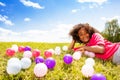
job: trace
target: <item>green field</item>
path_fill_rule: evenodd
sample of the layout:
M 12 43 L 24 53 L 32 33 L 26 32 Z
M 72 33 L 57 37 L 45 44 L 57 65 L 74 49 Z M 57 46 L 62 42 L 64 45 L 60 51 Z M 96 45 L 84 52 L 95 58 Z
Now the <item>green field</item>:
M 45 57 L 44 56 L 43 54 L 45 50 L 50 49 L 50 48 L 55 49 L 56 46 L 60 46 L 61 48 L 65 45 L 70 45 L 67 43 L 45 43 L 29 42 L 0 42 L 0 80 L 90 80 L 90 78 L 87 78 L 82 75 L 81 70 L 82 66 L 84 65 L 85 61 L 87 58 L 87 57 L 83 55 L 80 59 L 81 60 L 76 61 L 75 59 L 72 63 L 73 64 L 68 65 L 64 64 L 63 59 L 64 55 L 68 53 L 72 54 L 71 52 L 67 52 L 61 51 L 63 52 L 59 55 L 55 55 L 51 56 L 56 60 L 56 65 L 53 70 L 48 70 L 47 74 L 44 77 L 40 78 L 36 77 L 34 74 L 33 70 L 35 65 L 34 58 L 32 58 L 32 66 L 31 64 L 30 68 L 26 69 L 22 69 L 17 75 L 9 75 L 6 71 L 7 62 L 11 57 L 6 56 L 6 49 L 11 47 L 14 43 L 15 44 L 19 46 L 29 46 L 33 49 L 39 49 L 41 52 L 41 56 Z M 113 63 L 110 61 L 106 61 L 100 60 L 95 58 L 94 61 L 95 59 L 95 65 L 94 67 L 95 73 L 102 73 L 105 77 L 106 75 L 107 80 L 120 80 L 120 65 L 111 64 Z M 22 53 L 18 53 L 18 51 L 14 56 L 14 57 L 18 57 L 19 59 L 22 58 Z

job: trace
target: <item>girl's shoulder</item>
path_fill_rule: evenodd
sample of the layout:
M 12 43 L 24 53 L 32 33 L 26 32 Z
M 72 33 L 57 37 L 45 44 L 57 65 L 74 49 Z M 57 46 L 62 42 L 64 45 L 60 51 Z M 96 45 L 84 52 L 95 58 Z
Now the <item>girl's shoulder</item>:
M 93 33 L 93 35 L 102 35 L 99 33 Z
M 93 33 L 92 37 L 102 37 L 103 39 L 103 36 L 99 33 Z

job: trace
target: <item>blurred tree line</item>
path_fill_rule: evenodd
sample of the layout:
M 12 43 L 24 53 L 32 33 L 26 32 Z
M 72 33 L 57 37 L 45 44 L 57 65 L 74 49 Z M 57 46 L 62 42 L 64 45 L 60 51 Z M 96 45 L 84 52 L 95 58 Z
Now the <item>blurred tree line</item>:
M 112 42 L 120 42 L 120 27 L 118 23 L 118 20 L 116 19 L 112 19 L 114 20 L 108 21 L 105 23 L 105 30 L 101 32 L 104 37 L 108 40 Z

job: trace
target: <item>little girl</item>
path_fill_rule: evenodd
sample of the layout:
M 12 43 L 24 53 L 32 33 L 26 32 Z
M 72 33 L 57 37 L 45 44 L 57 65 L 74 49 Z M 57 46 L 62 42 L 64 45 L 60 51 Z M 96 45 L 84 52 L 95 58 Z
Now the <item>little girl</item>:
M 69 49 L 73 49 L 79 51 L 86 51 L 84 50 L 89 51 L 95 53 L 95 57 L 105 60 L 112 59 L 113 63 L 118 64 L 120 64 L 120 44 L 118 43 L 113 43 L 103 38 L 103 37 L 100 33 L 100 32 L 96 30 L 96 29 L 92 27 L 88 24 L 78 24 L 74 26 L 72 30 L 71 30 L 69 34 L 70 34 L 70 37 L 71 35 L 73 39 L 69 47 Z M 76 42 L 82 43 L 86 44 L 83 46 L 79 46 L 81 47 L 74 48 L 74 46 Z

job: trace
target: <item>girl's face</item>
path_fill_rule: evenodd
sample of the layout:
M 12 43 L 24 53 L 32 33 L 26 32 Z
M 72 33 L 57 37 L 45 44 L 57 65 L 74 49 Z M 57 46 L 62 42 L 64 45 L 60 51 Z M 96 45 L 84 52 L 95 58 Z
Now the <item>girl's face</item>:
M 87 31 L 83 28 L 82 28 L 78 31 L 78 35 L 80 39 L 83 43 L 88 43 L 88 42 L 90 38 L 89 32 L 88 34 Z

